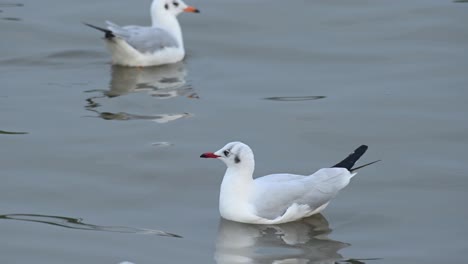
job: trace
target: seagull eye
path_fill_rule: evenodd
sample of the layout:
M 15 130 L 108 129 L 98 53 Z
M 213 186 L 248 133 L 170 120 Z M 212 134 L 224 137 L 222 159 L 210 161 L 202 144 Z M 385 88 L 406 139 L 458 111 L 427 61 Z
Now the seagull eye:
M 230 154 L 229 150 L 225 150 L 223 153 L 226 157 Z
M 164 7 L 167 11 L 169 8 L 168 4 L 165 4 Z
M 176 7 L 180 6 L 179 5 L 179 3 L 177 2 L 173 2 L 173 5 Z

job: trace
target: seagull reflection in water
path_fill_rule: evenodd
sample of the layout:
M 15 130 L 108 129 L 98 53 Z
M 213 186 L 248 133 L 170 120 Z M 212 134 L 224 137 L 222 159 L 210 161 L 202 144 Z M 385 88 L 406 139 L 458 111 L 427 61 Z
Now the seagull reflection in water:
M 332 264 L 339 263 L 364 263 L 362 259 L 345 259 L 337 252 L 346 247 L 350 246 L 350 244 L 330 239 L 326 236 L 332 232 L 327 221 L 320 213 L 300 221 L 274 225 L 256 225 L 240 223 L 222 219 L 220 221 L 214 257 L 217 264 L 223 264 L 248 263 L 252 264 L 269 263 L 286 263 L 291 264 L 314 263 L 328 263 Z
M 107 97 L 115 97 L 135 92 L 146 92 L 151 96 L 156 97 L 159 99 L 166 99 L 178 96 L 184 96 L 190 98 L 198 98 L 198 96 L 190 85 L 186 81 L 186 71 L 182 62 L 178 63 L 155 67 L 137 68 L 132 67 L 112 66 L 111 69 L 111 79 L 109 89 L 102 91 L 103 95 Z
M 175 64 L 153 67 L 140 68 L 116 66 L 111 66 L 111 78 L 109 90 L 91 90 L 86 92 L 101 92 L 103 95 L 94 96 L 86 99 L 87 103 L 85 107 L 88 110 L 97 113 L 99 117 L 105 120 L 151 120 L 160 123 L 165 123 L 182 118 L 191 117 L 191 113 L 176 113 L 149 115 L 144 115 L 122 112 L 116 112 L 118 113 L 99 111 L 98 108 L 102 106 L 97 100 L 103 98 L 112 98 L 136 92 L 146 92 L 151 96 L 160 99 L 167 99 L 179 96 L 184 96 L 188 98 L 199 98 L 190 85 L 188 85 L 185 79 L 186 73 L 183 63 L 175 63 Z

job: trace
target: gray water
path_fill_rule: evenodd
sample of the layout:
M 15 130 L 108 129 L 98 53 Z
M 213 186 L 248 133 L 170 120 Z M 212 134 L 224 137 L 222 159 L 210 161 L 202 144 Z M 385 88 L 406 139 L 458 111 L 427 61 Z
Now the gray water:
M 118 263 L 125 260 L 139 264 L 160 263 L 465 263 L 468 244 L 466 150 L 468 139 L 467 105 L 468 63 L 468 4 L 445 0 L 397 1 L 332 0 L 314 1 L 222 1 L 208 0 L 189 2 L 203 12 L 180 16 L 188 55 L 183 63 L 163 67 L 140 69 L 112 67 L 99 33 L 84 26 L 81 21 L 101 25 L 108 19 L 120 24 L 149 24 L 148 1 L 105 0 L 101 1 L 31 0 L 0 0 L 0 131 L 0 209 L 0 254 L 2 263 Z M 257 176 L 277 172 L 310 173 L 319 168 L 335 164 L 361 143 L 370 147 L 360 164 L 377 159 L 384 161 L 362 170 L 322 214 L 296 223 L 273 226 L 257 226 L 221 221 L 216 202 L 225 165 L 217 161 L 198 159 L 201 153 L 216 150 L 234 139 L 248 143 L 256 152 Z

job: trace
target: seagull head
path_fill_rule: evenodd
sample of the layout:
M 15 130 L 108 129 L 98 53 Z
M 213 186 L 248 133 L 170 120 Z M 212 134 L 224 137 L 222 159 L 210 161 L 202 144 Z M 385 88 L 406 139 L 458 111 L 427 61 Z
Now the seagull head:
M 224 162 L 228 168 L 235 167 L 254 167 L 254 157 L 253 152 L 249 146 L 241 142 L 230 142 L 223 147 L 219 150 L 215 152 L 210 152 L 204 153 L 199 157 L 204 158 L 215 158 L 220 160 Z
M 186 5 L 182 0 L 154 0 L 152 6 L 153 12 L 156 12 L 155 11 L 160 14 L 169 14 L 173 16 L 176 16 L 183 12 L 197 13 L 201 12 L 196 8 L 191 6 Z

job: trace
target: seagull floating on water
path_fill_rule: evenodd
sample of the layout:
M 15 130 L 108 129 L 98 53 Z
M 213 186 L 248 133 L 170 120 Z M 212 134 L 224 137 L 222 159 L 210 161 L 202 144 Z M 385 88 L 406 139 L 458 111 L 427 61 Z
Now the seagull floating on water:
M 319 213 L 326 208 L 332 198 L 336 196 L 340 190 L 347 186 L 351 178 L 356 175 L 355 171 L 379 161 L 373 162 L 353 168 L 356 162 L 368 149 L 367 145 L 362 145 L 342 161 L 329 168 L 323 168 L 308 176 L 292 174 L 273 174 L 254 179 L 253 175 L 255 164 L 253 152 L 249 146 L 241 142 L 230 142 L 215 153 L 210 152 L 202 154 L 200 158 L 214 158 L 219 159 L 225 163 L 227 167 L 221 186 L 219 204 L 220 215 L 224 218 L 232 221 L 255 224 L 276 224 L 290 222 Z
M 151 7 L 152 26 L 148 27 L 131 25 L 122 27 L 106 20 L 107 29 L 85 23 L 85 25 L 104 32 L 107 46 L 112 56 L 112 63 L 117 65 L 142 67 L 145 66 L 153 66 L 174 63 L 180 61 L 184 58 L 185 54 L 182 32 L 177 17 L 180 13 L 185 12 L 199 13 L 199 10 L 191 6 L 186 5 L 182 0 L 153 0 Z

